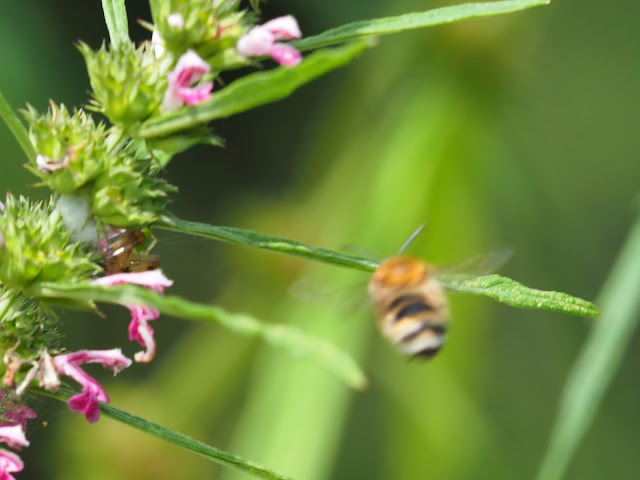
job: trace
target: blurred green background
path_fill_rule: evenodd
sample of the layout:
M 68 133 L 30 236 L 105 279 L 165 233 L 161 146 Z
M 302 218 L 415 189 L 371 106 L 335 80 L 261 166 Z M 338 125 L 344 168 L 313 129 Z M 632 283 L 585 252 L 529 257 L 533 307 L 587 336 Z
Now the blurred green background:
M 502 272 L 528 285 L 594 299 L 637 212 L 640 87 L 638 3 L 619 0 L 555 1 L 548 7 L 388 37 L 349 66 L 307 86 L 286 100 L 212 125 L 228 141 L 225 149 L 196 148 L 178 157 L 168 168 L 167 179 L 181 189 L 170 209 L 183 218 L 252 229 L 330 248 L 353 244 L 391 256 L 418 224 L 428 223 L 425 233 L 411 247 L 411 253 L 437 263 L 450 263 L 507 246 L 516 253 Z M 402 359 L 378 336 L 369 310 L 350 308 L 364 293 L 367 275 L 249 249 L 163 234 L 158 249 L 165 273 L 176 281 L 171 293 L 253 314 L 267 321 L 289 323 L 333 341 L 357 357 L 372 380 L 369 390 L 355 394 L 315 365 L 212 326 L 163 317 L 155 325 L 160 352 L 152 365 L 136 365 L 107 385 L 113 405 L 301 479 L 533 479 L 546 446 L 562 386 L 588 332 L 591 321 L 542 311 L 524 311 L 467 295 L 451 295 L 453 324 L 448 343 L 436 359 L 425 364 Z M 30 425 L 31 447 L 22 452 L 26 467 L 19 479 L 249 479 L 106 419 L 92 426 L 61 404 L 38 401 L 39 422 Z M 88 82 L 81 55 L 72 46 L 79 38 L 97 48 L 106 34 L 99 2 L 33 0 L 29 2 L 4 2 L 0 8 L 1 90 L 16 109 L 28 103 L 43 111 L 49 98 L 75 107 L 87 102 Z M 571 465 L 567 479 L 637 479 L 639 474 L 640 392 L 636 367 L 640 356 L 637 334 L 596 418 Z M 263 19 L 292 12 L 307 35 L 350 21 L 431 8 L 448 2 L 336 0 L 301 2 L 271 1 L 263 9 Z M 69 348 L 123 348 L 131 355 L 137 348 L 126 340 L 127 311 L 105 307 L 108 318 L 63 313 Z M 2 154 L 0 190 L 42 198 L 49 192 L 26 186 L 35 180 L 23 167 L 24 156 L 4 125 L 0 127 Z M 319 301 L 303 302 L 287 293 L 290 285 L 304 276 L 323 288 L 309 293 Z M 130 19 L 151 19 L 144 2 L 129 2 Z M 146 32 L 132 24 L 132 35 L 141 40 Z M 103 371 L 91 371 L 108 382 Z

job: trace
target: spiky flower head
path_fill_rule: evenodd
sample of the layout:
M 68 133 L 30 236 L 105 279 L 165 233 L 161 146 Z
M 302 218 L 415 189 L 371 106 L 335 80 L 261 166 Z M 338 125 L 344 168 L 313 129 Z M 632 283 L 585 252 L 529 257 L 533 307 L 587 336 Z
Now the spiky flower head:
M 44 349 L 55 351 L 61 337 L 56 327 L 57 320 L 54 316 L 45 314 L 40 308 L 17 290 L 4 286 L 0 290 L 0 348 L 5 352 L 13 352 L 28 361 L 35 361 Z
M 155 28 L 163 43 L 165 49 L 173 54 L 176 59 L 189 49 L 193 49 L 202 57 L 208 60 L 217 55 L 222 55 L 227 50 L 232 54 L 238 38 L 250 28 L 252 15 L 243 10 L 239 10 L 239 0 L 151 0 L 150 5 Z
M 91 261 L 90 256 L 83 245 L 70 242 L 70 235 L 65 227 L 60 213 L 54 209 L 53 198 L 46 202 L 33 203 L 22 197 L 16 198 L 9 194 L 6 198 L 4 214 L 0 214 L 0 231 L 2 238 L 0 245 L 0 283 L 21 290 L 26 288 L 34 282 L 47 281 L 61 281 L 70 282 L 86 280 L 99 272 L 101 267 Z
M 30 104 L 23 113 L 29 125 L 29 136 L 37 154 L 35 158 L 30 159 L 27 168 L 46 183 L 53 190 L 60 193 L 68 193 L 74 191 L 98 175 L 105 167 L 107 159 L 107 149 L 105 141 L 107 133 L 103 123 L 95 124 L 91 116 L 82 110 L 76 110 L 72 113 L 63 105 L 58 106 L 51 101 L 49 110 L 44 114 L 39 114 Z
M 122 227 L 143 226 L 153 223 L 163 217 L 168 194 L 177 190 L 154 173 L 154 167 L 150 158 L 141 158 L 141 151 L 135 152 L 129 151 L 123 153 L 112 160 L 109 170 L 100 176 L 93 185 L 90 202 L 93 215 L 101 222 L 109 225 Z
M 149 117 L 158 107 L 162 100 L 167 84 L 165 63 L 157 59 L 147 41 L 136 49 L 131 43 L 124 42 L 118 46 L 102 47 L 97 51 L 93 51 L 86 43 L 80 43 L 78 47 L 85 59 L 93 92 L 92 108 L 103 113 L 114 124 L 127 128 Z

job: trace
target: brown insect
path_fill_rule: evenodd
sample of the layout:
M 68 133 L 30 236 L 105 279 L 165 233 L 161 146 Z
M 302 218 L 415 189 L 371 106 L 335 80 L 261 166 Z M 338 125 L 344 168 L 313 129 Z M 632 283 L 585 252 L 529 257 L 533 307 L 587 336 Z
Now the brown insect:
M 419 259 L 398 255 L 383 262 L 374 273 L 368 284 L 368 290 L 373 302 L 381 334 L 401 353 L 413 357 L 430 358 L 440 350 L 446 338 L 449 315 L 449 311 L 444 289 L 435 276 L 435 268 Z M 400 254 L 422 229 L 424 225 L 412 234 L 400 250 Z
M 160 263 L 160 257 L 156 256 L 144 254 L 137 254 L 136 249 L 140 246 L 145 244 L 147 240 L 146 235 L 141 231 L 124 229 L 122 233 L 109 242 L 102 252 L 102 265 L 106 273 L 112 274 L 115 273 L 138 272 L 152 270 L 159 267 Z

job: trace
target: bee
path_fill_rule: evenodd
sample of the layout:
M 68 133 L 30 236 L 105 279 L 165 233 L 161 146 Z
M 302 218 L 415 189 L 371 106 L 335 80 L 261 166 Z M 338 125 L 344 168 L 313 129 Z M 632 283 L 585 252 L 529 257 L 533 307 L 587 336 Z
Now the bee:
M 102 249 L 102 265 L 106 273 L 111 274 L 115 273 L 140 272 L 151 270 L 159 267 L 161 259 L 157 256 L 136 253 L 136 248 L 146 243 L 147 237 L 144 232 L 135 230 L 124 229 L 113 241 L 108 242 L 106 246 Z
M 436 277 L 435 267 L 418 259 L 401 255 L 405 248 L 425 226 L 420 226 L 404 244 L 397 255 L 385 261 L 376 269 L 368 284 L 368 291 L 373 302 L 379 328 L 383 336 L 403 354 L 418 358 L 430 358 L 436 354 L 445 342 L 449 317 L 449 310 L 444 288 Z

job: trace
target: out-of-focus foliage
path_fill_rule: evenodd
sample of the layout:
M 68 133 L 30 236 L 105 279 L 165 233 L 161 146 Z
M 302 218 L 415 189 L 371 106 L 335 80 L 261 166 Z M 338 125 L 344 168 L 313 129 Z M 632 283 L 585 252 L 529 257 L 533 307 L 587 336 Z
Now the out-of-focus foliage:
M 507 245 L 516 253 L 504 272 L 528 285 L 594 298 L 636 212 L 639 176 L 637 114 L 640 110 L 637 21 L 640 6 L 630 2 L 585 0 L 581 2 L 555 2 L 545 8 L 388 37 L 347 68 L 311 84 L 284 101 L 213 125 L 226 142 L 225 150 L 205 146 L 186 153 L 169 167 L 168 180 L 181 188 L 171 209 L 182 217 L 262 231 L 329 248 L 353 243 L 391 256 L 418 224 L 428 222 L 427 230 L 411 245 L 411 253 L 438 263 L 450 263 Z M 112 404 L 300 479 L 374 479 L 441 478 L 449 480 L 532 478 L 545 450 L 562 385 L 593 321 L 546 312 L 517 310 L 475 296 L 452 294 L 453 327 L 445 349 L 430 363 L 406 362 L 378 337 L 370 311 L 338 305 L 349 289 L 356 302 L 364 293 L 367 275 L 233 246 L 200 242 L 175 244 L 170 236 L 158 242 L 164 270 L 176 280 L 172 292 L 295 326 L 332 340 L 358 357 L 372 380 L 368 392 L 355 393 L 310 363 L 233 336 L 220 329 L 161 319 L 156 328 L 162 354 L 146 373 L 126 372 L 132 384 L 111 390 Z M 0 51 L 5 65 L 0 86 L 14 108 L 29 102 L 42 112 L 50 97 L 71 107 L 86 101 L 88 81 L 81 57 L 71 45 L 80 38 L 96 49 L 106 34 L 98 1 L 74 8 L 70 2 L 5 3 L 0 9 Z M 91 427 L 54 404 L 40 416 L 50 427 L 33 429 L 20 478 L 108 479 L 241 478 L 106 419 Z M 627 357 L 569 470 L 568 479 L 635 479 L 640 468 L 636 447 L 640 443 L 639 390 L 637 384 L 638 342 L 631 341 Z M 345 22 L 437 6 L 435 2 L 270 2 L 261 6 L 264 18 L 293 12 L 307 35 Z M 37 197 L 47 192 L 22 187 L 34 180 L 22 167 L 25 159 L 5 127 L 0 127 L 3 162 L 0 189 Z M 127 320 L 125 309 L 110 311 L 116 329 L 85 317 L 67 318 L 65 325 L 109 344 Z M 317 303 L 303 303 L 286 295 L 289 284 L 308 274 L 334 294 Z M 129 17 L 149 19 L 149 12 L 131 10 Z M 132 23 L 132 38 L 145 33 Z M 139 9 L 144 2 L 130 2 L 129 9 Z

